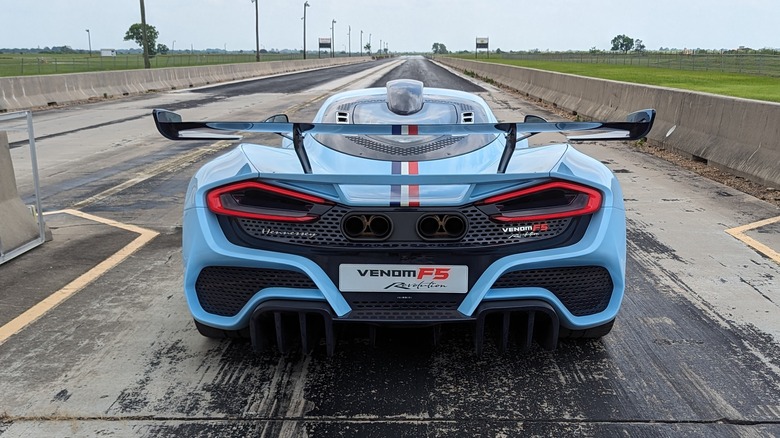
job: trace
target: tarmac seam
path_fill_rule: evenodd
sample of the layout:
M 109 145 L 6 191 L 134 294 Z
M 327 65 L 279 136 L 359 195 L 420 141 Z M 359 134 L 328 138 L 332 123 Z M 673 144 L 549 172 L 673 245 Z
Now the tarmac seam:
M 777 263 L 780 264 L 780 253 L 779 253 L 766 245 L 744 234 L 748 231 L 775 223 L 780 222 L 780 216 L 776 217 L 767 219 L 725 230 L 729 234 Z
M 48 215 L 61 213 L 68 214 L 132 232 L 140 235 L 121 249 L 63 287 L 42 300 L 0 328 L 0 346 L 13 335 L 19 332 L 37 320 L 42 316 L 81 290 L 106 272 L 119 264 L 146 244 L 160 233 L 133 225 L 122 223 L 75 210 L 69 209 L 44 213 Z
M 326 423 L 335 422 L 361 424 L 369 424 L 379 422 L 405 424 L 480 422 L 511 423 L 518 422 L 533 424 L 638 424 L 651 425 L 655 424 L 664 425 L 715 425 L 719 424 L 745 426 L 780 425 L 780 419 L 768 420 L 742 420 L 726 418 L 703 420 L 623 419 L 583 419 L 561 418 L 543 419 L 475 418 L 419 418 L 375 417 L 350 418 L 338 417 L 260 417 L 256 418 L 234 417 L 222 417 L 160 416 L 146 415 L 132 416 L 54 416 L 50 417 L 38 416 L 18 416 L 0 415 L 0 422 L 12 423 L 17 422 L 44 421 L 104 421 L 111 422 L 146 421 L 217 422 L 238 422 L 245 423 L 302 421 L 314 423 Z

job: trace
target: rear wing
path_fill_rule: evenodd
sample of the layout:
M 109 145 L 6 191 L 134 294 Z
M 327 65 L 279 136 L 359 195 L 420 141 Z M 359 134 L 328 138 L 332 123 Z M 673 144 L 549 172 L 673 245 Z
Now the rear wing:
M 239 140 L 243 138 L 236 132 L 257 133 L 292 133 L 293 146 L 305 173 L 312 173 L 311 166 L 304 145 L 304 136 L 317 134 L 347 136 L 433 136 L 504 135 L 506 141 L 497 172 L 504 173 L 513 154 L 517 142 L 540 133 L 563 133 L 571 141 L 637 140 L 646 136 L 652 127 L 656 110 L 648 109 L 629 114 L 624 122 L 539 122 L 463 124 L 427 124 L 413 125 L 306 123 L 276 122 L 274 118 L 259 122 L 184 122 L 179 114 L 167 110 L 155 109 L 153 115 L 157 129 L 165 137 L 172 140 Z M 446 158 L 469 153 L 491 143 L 487 142 L 478 147 L 460 150 L 455 153 L 447 153 Z M 346 154 L 365 157 L 350 150 L 339 149 L 323 144 L 325 146 Z M 371 157 L 379 160 L 384 157 Z

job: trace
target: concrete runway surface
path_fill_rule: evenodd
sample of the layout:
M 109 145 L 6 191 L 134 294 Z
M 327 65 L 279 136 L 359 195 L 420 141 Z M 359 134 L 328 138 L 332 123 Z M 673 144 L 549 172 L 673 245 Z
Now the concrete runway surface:
M 258 119 L 285 112 L 294 120 L 309 121 L 325 98 L 336 91 L 378 86 L 397 77 L 420 78 L 429 86 L 465 89 L 482 95 L 503 121 L 518 121 L 529 112 L 556 119 L 555 115 L 504 91 L 456 75 L 421 58 L 405 58 L 35 112 L 42 199 L 54 240 L 0 268 L 0 437 L 59 436 L 336 436 L 340 437 L 403 436 L 740 436 L 780 436 L 780 268 L 778 232 L 780 211 L 773 206 L 638 151 L 624 143 L 581 144 L 575 147 L 609 165 L 623 184 L 628 224 L 627 295 L 613 331 L 599 342 L 562 342 L 556 351 L 512 349 L 501 355 L 491 339 L 484 355 L 475 357 L 469 330 L 445 327 L 441 344 L 433 348 L 413 331 L 380 331 L 377 348 L 360 336 L 341 337 L 334 357 L 327 357 L 322 346 L 310 355 L 269 352 L 256 356 L 246 342 L 206 340 L 196 332 L 181 292 L 181 205 L 188 180 L 202 162 L 231 148 L 230 143 L 169 142 L 156 133 L 150 114 L 152 108 L 172 108 L 188 119 Z M 32 186 L 26 146 L 12 148 L 20 192 L 29 202 Z M 22 146 L 20 137 L 11 137 L 12 146 Z

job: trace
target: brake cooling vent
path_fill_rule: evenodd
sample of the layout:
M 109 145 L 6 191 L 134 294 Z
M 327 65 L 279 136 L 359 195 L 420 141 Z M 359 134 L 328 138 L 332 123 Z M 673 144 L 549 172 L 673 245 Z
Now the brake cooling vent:
M 252 296 L 262 289 L 270 287 L 278 287 L 311 289 L 317 287 L 307 275 L 293 271 L 255 268 L 213 266 L 204 268 L 199 275 L 195 287 L 199 302 L 204 310 L 209 313 L 222 316 L 234 316 L 243 308 Z
M 503 274 L 494 284 L 494 288 L 537 287 L 549 289 L 574 316 L 582 316 L 594 314 L 605 310 L 610 301 L 613 289 L 613 284 L 610 274 L 605 268 L 596 266 L 584 266 L 582 267 L 569 267 L 514 271 Z

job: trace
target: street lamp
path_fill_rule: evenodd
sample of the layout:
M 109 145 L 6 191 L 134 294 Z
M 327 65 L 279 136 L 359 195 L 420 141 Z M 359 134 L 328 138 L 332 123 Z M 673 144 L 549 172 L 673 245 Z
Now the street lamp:
M 307 0 L 303 5 L 304 9 L 303 20 L 303 59 L 305 60 L 307 55 L 306 54 L 306 9 L 310 6 Z
M 175 46 L 176 40 L 173 40 L 172 45 L 171 51 L 172 53 L 175 49 Z
M 260 62 L 260 54 L 259 31 L 259 0 L 250 0 L 254 3 L 255 3 L 256 21 L 256 62 Z
M 351 57 L 351 26 L 352 25 L 348 26 L 348 46 L 349 44 L 348 56 Z
M 361 29 L 360 34 L 360 54 L 361 58 L 363 56 L 362 53 L 363 46 L 362 42 L 363 32 Z
M 88 29 L 86 29 L 87 34 L 88 34 L 89 51 L 89 55 L 91 58 L 91 37 L 90 30 Z
M 371 54 L 371 39 L 372 35 L 370 32 L 369 37 L 369 44 L 368 42 L 369 50 L 369 57 Z
M 334 19 L 333 18 L 331 28 L 332 32 L 331 45 L 331 57 L 335 59 L 335 30 L 334 32 L 336 20 Z

